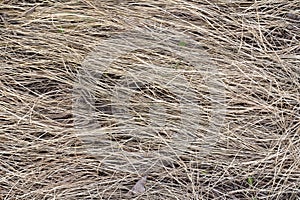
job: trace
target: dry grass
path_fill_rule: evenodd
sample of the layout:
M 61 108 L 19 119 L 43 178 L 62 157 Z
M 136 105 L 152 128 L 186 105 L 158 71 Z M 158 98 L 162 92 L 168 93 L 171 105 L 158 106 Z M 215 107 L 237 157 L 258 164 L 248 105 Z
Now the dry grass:
M 297 0 L 259 1 L 191 1 L 181 0 L 159 1 L 60 1 L 23 1 L 7 0 L 0 3 L 0 60 L 0 199 L 205 199 L 300 199 L 299 183 L 300 179 L 300 85 L 300 4 Z M 131 197 L 126 194 L 141 177 L 147 174 L 146 193 Z

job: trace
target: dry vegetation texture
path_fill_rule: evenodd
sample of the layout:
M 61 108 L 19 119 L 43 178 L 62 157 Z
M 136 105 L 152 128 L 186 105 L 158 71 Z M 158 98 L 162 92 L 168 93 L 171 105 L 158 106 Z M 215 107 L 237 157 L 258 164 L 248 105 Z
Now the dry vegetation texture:
M 189 1 L 185 0 L 155 1 L 92 1 L 86 0 L 54 1 L 30 1 L 4 0 L 0 5 L 0 199 L 67 199 L 171 199 L 300 199 L 300 193 L 300 18 L 300 4 L 298 0 L 232 1 Z M 129 190 L 146 174 L 145 193 L 129 194 Z

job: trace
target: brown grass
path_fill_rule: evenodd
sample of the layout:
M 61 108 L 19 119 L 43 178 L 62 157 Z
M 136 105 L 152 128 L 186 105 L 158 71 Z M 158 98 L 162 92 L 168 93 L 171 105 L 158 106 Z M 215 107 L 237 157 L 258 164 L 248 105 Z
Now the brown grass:
M 189 1 L 185 0 L 157 1 L 28 1 L 5 0 L 0 2 L 0 143 L 0 199 L 208 199 L 300 199 L 300 155 L 300 47 L 300 4 L 297 0 L 285 1 Z M 148 175 L 145 193 L 133 196 L 126 194 L 143 175 Z

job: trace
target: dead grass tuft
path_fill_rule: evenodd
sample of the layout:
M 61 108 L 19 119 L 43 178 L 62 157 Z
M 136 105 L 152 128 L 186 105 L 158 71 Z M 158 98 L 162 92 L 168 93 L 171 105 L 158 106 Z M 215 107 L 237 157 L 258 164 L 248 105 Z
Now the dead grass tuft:
M 297 0 L 285 1 L 188 1 L 182 0 L 160 1 L 15 1 L 9 0 L 0 2 L 0 57 L 1 61 L 0 74 L 0 199 L 231 199 L 300 199 L 299 183 L 300 179 L 299 157 L 300 134 L 300 67 L 299 60 L 300 4 Z M 128 192 L 143 176 L 147 176 L 146 193 L 128 197 Z

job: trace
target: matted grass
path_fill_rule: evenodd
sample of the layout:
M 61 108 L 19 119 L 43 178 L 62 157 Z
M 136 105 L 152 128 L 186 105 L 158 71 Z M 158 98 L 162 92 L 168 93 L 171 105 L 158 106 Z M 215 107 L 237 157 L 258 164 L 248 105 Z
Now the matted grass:
M 297 0 L 287 1 L 189 1 L 182 0 L 160 1 L 17 1 L 7 0 L 0 3 L 0 101 L 0 199 L 205 199 L 300 199 L 300 155 L 300 52 L 300 4 Z M 143 194 L 129 196 L 127 193 L 143 175 L 147 175 L 146 190 Z

